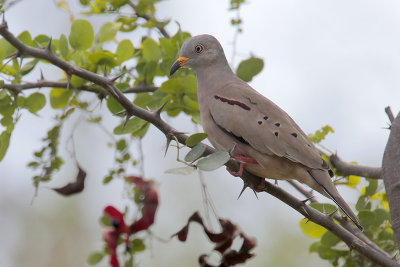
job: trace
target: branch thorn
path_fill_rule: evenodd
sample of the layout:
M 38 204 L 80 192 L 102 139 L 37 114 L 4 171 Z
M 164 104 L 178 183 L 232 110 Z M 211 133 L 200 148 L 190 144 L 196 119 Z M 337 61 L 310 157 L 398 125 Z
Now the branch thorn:
M 110 83 L 112 84 L 122 76 L 125 74 L 123 73 L 122 73 L 117 76 L 109 80 Z
M 304 204 L 306 204 L 306 202 L 314 198 L 316 196 L 311 196 L 303 200 L 300 201 Z
M 159 119 L 161 114 L 161 113 L 163 109 L 169 101 L 167 101 L 161 105 L 161 106 L 152 112 L 155 114 Z
M 40 81 L 44 81 L 45 79 L 41 68 L 40 70 Z
M 106 62 L 104 65 L 104 77 L 105 77 L 109 76 L 107 75 L 107 71 Z
M 331 218 L 332 218 L 334 214 L 338 211 L 337 207 L 333 212 L 326 214 Z
M 126 115 L 125 120 L 123 126 L 122 130 L 123 129 L 124 129 L 127 123 L 132 115 L 130 113 L 126 112 Z
M 45 49 L 50 55 L 52 52 L 51 47 L 52 41 L 52 37 L 50 37 L 50 39 Z
M 237 199 L 237 200 L 241 197 L 242 193 L 246 190 L 245 189 L 249 187 L 249 186 L 246 181 L 243 181 L 243 187 Z
M 112 114 L 115 116 L 121 115 L 125 115 L 127 113 L 126 110 L 123 110 L 119 112 Z
M 20 56 L 20 61 L 19 66 L 21 69 L 23 61 L 24 57 L 24 55 L 22 54 L 18 55 Z

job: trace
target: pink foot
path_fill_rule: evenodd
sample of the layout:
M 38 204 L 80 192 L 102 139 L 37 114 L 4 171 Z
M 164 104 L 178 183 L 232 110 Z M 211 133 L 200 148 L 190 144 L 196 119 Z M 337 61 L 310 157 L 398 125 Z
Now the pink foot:
M 249 157 L 244 156 L 239 154 L 240 155 L 235 155 L 232 157 L 240 162 L 239 171 L 236 172 L 229 169 L 228 167 L 226 168 L 228 172 L 232 175 L 236 177 L 240 177 L 243 175 L 244 167 L 246 163 L 257 164 L 259 163 L 255 160 Z M 264 183 L 265 185 L 265 180 Z
M 258 192 L 262 191 L 265 186 L 266 180 L 265 182 L 265 178 L 262 178 L 262 179 L 261 183 L 257 186 L 255 190 Z

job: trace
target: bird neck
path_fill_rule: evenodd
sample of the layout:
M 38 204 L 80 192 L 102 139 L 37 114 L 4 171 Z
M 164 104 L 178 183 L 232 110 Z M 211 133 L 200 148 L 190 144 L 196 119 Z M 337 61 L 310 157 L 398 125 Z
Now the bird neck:
M 225 62 L 216 63 L 206 67 L 195 70 L 197 78 L 199 91 L 198 93 L 199 97 L 203 94 L 208 94 L 217 89 L 222 87 L 226 83 L 237 77 L 233 72 L 226 60 Z

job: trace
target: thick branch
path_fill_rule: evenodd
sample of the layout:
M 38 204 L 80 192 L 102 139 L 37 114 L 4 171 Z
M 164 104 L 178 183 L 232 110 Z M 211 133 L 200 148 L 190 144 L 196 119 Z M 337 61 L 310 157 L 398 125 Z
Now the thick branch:
M 125 108 L 127 116 L 137 116 L 153 124 L 169 138 L 171 135 L 175 135 L 177 139 L 180 143 L 184 144 L 187 136 L 179 132 L 160 118 L 160 114 L 161 110 L 153 111 L 148 111 L 135 105 L 120 91 L 114 85 L 115 79 L 107 78 L 75 66 L 55 56 L 51 51 L 49 46 L 43 49 L 39 49 L 27 46 L 15 37 L 7 28 L 7 25 L 4 21 L 0 26 L 0 34 L 19 51 L 21 55 L 43 59 L 64 70 L 68 76 L 75 75 L 101 86 Z M 267 181 L 262 191 L 264 191 L 276 197 L 290 206 L 307 218 L 312 221 L 323 226 L 336 235 L 352 248 L 358 251 L 372 261 L 383 266 L 399 266 L 394 260 L 381 253 L 358 238 L 352 233 L 334 222 L 330 216 L 319 212 L 288 193 L 282 189 L 268 182 Z M 256 185 L 260 183 L 261 179 L 245 171 L 244 181 Z M 237 162 L 231 160 L 226 164 L 230 169 L 235 171 L 239 169 Z M 206 155 L 216 151 L 207 145 Z
M 387 257 L 391 257 L 390 256 L 387 252 L 383 250 L 373 242 L 366 237 L 361 230 L 360 230 L 356 227 L 345 217 L 341 216 L 337 214 L 334 214 L 334 219 L 340 223 L 343 227 L 352 233 L 360 239 L 372 247 L 379 252 L 387 256 Z M 292 185 L 295 189 L 305 196 L 311 203 L 318 203 L 318 202 L 313 196 L 313 191 L 308 191 L 302 187 L 299 183 L 293 180 L 288 180 L 288 183 Z
M 385 187 L 390 209 L 392 220 L 392 227 L 395 234 L 398 246 L 400 249 L 400 112 L 393 121 L 391 127 L 391 131 L 388 142 L 386 146 L 383 158 L 382 167 L 383 168 L 382 175 L 384 182 Z M 389 115 L 390 121 L 394 118 Z
M 380 179 L 382 176 L 382 168 L 378 167 L 363 166 L 363 165 L 354 164 L 346 162 L 340 158 L 337 154 L 333 154 L 330 156 L 330 160 L 334 167 L 344 174 L 344 176 L 353 175 L 361 176 L 363 177 L 376 179 Z

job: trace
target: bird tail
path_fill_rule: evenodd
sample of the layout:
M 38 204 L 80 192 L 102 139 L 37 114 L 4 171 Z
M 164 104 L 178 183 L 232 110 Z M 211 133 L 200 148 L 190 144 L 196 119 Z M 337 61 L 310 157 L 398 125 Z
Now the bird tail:
M 364 230 L 364 229 L 360 222 L 354 213 L 343 198 L 340 195 L 333 183 L 331 181 L 329 176 L 329 180 L 325 177 L 320 177 L 318 176 L 324 175 L 328 175 L 327 171 L 316 169 L 310 169 L 312 170 L 307 170 L 307 171 L 316 183 L 322 188 L 323 192 L 331 198 L 340 209 L 344 212 L 346 216 L 350 218 L 357 227 L 362 231 Z

